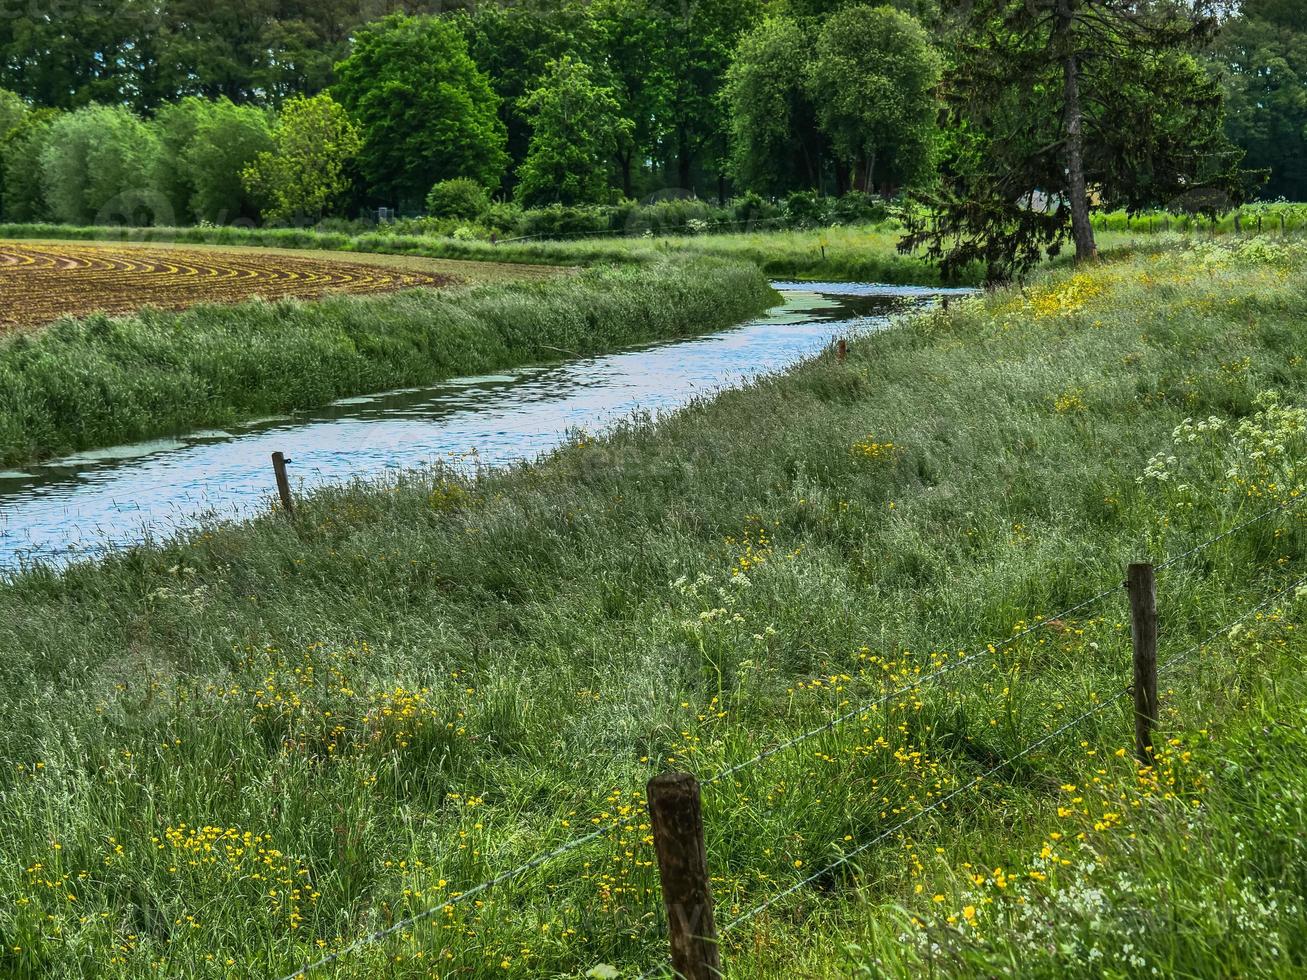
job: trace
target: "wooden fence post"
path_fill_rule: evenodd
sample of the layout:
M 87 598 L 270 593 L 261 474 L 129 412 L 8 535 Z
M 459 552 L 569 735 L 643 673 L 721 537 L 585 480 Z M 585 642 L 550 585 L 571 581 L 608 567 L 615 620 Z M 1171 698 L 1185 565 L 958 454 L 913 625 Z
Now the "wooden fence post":
M 294 516 L 294 504 L 287 473 L 287 464 L 292 461 L 286 459 L 282 452 L 275 452 L 271 454 L 277 486 L 283 508 L 289 518 Z
M 1135 710 L 1135 730 L 1136 752 L 1140 761 L 1146 765 L 1153 764 L 1153 730 L 1159 720 L 1159 709 L 1157 683 L 1157 629 L 1156 584 L 1154 567 L 1146 562 L 1129 565 L 1127 572 L 1127 587 L 1131 604 L 1133 656 L 1133 690 Z
M 706 860 L 699 781 L 690 773 L 667 773 L 654 777 L 647 785 L 648 803 L 665 907 L 667 913 L 672 966 L 676 976 L 682 980 L 717 980 L 723 976 Z
M 837 357 L 838 361 L 843 362 L 847 356 L 847 343 L 846 339 L 842 338 L 838 340 L 837 349 Z

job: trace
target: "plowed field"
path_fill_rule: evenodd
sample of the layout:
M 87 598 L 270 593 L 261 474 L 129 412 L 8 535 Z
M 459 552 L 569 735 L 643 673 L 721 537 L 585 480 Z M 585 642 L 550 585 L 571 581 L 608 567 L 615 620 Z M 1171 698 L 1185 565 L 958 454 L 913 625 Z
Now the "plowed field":
M 82 243 L 0 243 L 0 329 L 47 323 L 65 315 L 82 316 L 95 312 L 130 313 L 146 306 L 179 309 L 206 302 L 237 302 L 254 298 L 314 298 L 336 293 L 374 293 L 406 288 L 442 286 L 461 282 L 457 276 L 389 265 L 246 249 L 213 249 Z

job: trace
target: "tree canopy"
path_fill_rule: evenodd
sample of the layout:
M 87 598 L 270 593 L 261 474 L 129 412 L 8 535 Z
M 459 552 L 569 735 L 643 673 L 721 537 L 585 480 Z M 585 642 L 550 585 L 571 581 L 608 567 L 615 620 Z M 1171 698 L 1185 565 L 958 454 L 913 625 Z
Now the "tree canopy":
M 56 221 L 72 224 L 111 223 L 134 210 L 138 197 L 148 193 L 147 178 L 153 171 L 159 143 L 152 130 L 124 107 L 90 106 L 55 119 L 46 136 L 39 157 L 43 197 Z
M 1269 171 L 1264 196 L 1301 200 L 1307 199 L 1307 5 L 1297 0 L 1244 0 L 1239 17 L 1228 22 L 1213 48 L 1214 56 L 1225 71 L 1228 97 L 1228 134 L 1236 144 L 1247 150 L 1248 167 Z
M 807 34 L 797 20 L 785 17 L 769 17 L 742 38 L 727 75 L 723 99 L 730 129 L 731 160 L 730 171 L 740 185 L 764 194 L 779 195 L 795 190 L 822 186 L 828 145 L 817 125 L 817 109 L 809 94 L 808 80 L 813 53 Z
M 311 97 L 295 96 L 284 103 L 278 115 L 273 135 L 275 149 L 262 151 L 242 172 L 242 180 L 247 191 L 261 203 L 264 214 L 272 220 L 285 221 L 295 218 L 318 219 L 349 187 L 348 170 L 362 147 L 361 137 L 343 108 L 326 94 Z
M 584 63 L 566 56 L 550 65 L 540 86 L 522 100 L 522 108 L 533 127 L 528 152 L 519 172 L 518 199 L 525 205 L 602 203 L 608 195 L 608 168 L 619 146 L 629 140 L 633 124 L 621 116 L 621 106 L 611 89 L 596 83 L 592 70 Z
M 332 92 L 346 108 L 362 133 L 361 169 L 375 195 L 401 206 L 418 207 L 435 181 L 459 177 L 474 179 L 491 189 L 498 186 L 508 164 L 505 126 L 498 114 L 499 100 L 469 54 L 465 37 L 451 21 L 430 16 L 412 17 L 395 14 L 371 25 L 358 33 L 349 57 L 335 67 L 339 79 Z
M 970 19 L 955 38 L 953 64 L 945 84 L 951 147 L 940 188 L 921 197 L 936 213 L 931 227 L 906 237 L 904 249 L 922 246 L 950 268 L 981 260 L 995 278 L 1025 268 L 1072 239 L 1081 261 L 1097 255 L 1090 213 L 1096 208 L 1163 206 L 1185 201 L 1234 205 L 1245 195 L 1237 150 L 1224 138 L 1221 87 L 1189 52 L 1201 46 L 1216 26 L 1212 19 L 1196 15 L 1182 16 L 1169 6 L 1141 7 L 1127 0 L 968 0 Z
M 827 20 L 820 31 L 808 76 L 809 93 L 824 132 L 828 135 L 838 156 L 852 171 L 852 188 L 867 192 L 892 189 L 914 183 L 926 175 L 933 161 L 938 109 L 935 90 L 941 78 L 942 60 L 932 47 L 925 31 L 914 18 L 888 7 L 851 6 L 840 10 Z
M 1245 192 L 1293 198 L 1307 197 L 1307 6 L 1296 0 L 888 0 L 500 0 L 476 5 L 465 0 L 242 0 L 237 5 L 195 0 L 0 0 L 0 154 L 7 162 L 40 151 L 45 127 L 27 125 L 35 112 L 104 106 L 131 110 L 145 127 L 138 150 L 155 142 L 149 192 L 157 220 L 213 220 L 352 211 L 367 202 L 419 210 L 434 183 L 466 177 L 500 198 L 525 200 L 702 195 L 923 191 L 939 169 L 943 182 L 924 195 L 956 240 L 913 238 L 960 262 L 973 257 L 1016 268 L 1071 238 L 1082 257 L 1094 253 L 1088 214 L 1096 207 L 1236 203 Z M 612 137 L 545 138 L 567 128 L 543 111 L 545 92 L 561 99 L 558 64 L 572 65 L 571 96 L 602 97 L 602 117 L 624 121 Z M 324 171 L 319 182 L 272 160 L 283 106 L 296 119 L 283 130 L 346 135 L 345 118 L 362 140 L 356 161 L 329 137 L 319 158 L 304 139 L 283 155 Z M 0 165 L 16 181 L 0 194 L 21 213 L 44 214 L 49 203 L 39 163 Z M 551 197 L 543 182 L 522 192 L 518 180 L 572 167 Z M 342 110 L 304 116 L 304 102 L 327 92 Z M 1246 167 L 1269 177 L 1260 190 L 1238 175 L 1238 150 L 1247 151 Z M 38 193 L 22 204 L 14 187 Z

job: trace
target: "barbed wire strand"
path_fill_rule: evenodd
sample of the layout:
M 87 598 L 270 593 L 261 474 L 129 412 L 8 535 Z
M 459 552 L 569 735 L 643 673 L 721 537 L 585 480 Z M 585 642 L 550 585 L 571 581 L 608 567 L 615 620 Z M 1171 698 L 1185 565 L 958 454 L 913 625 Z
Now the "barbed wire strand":
M 451 895 L 448 900 L 382 929 L 358 938 L 346 946 L 285 976 L 282 980 L 297 980 L 320 968 L 331 964 L 359 949 L 382 940 L 429 918 L 441 910 L 461 903 L 510 879 L 526 873 L 567 853 L 583 846 L 621 825 L 622 821 L 618 820 L 572 840 L 548 852 L 537 856 L 455 895 Z
M 724 933 L 748 921 L 769 908 L 897 833 L 918 820 L 942 808 L 954 799 L 979 785 L 994 774 L 1018 761 L 1078 725 L 1085 720 L 1129 694 L 1129 689 L 1123 689 L 1074 718 L 941 798 L 929 806 L 918 811 L 845 854 L 829 865 L 797 882 L 776 895 L 726 923 L 720 931 Z
M 1307 499 L 1307 493 L 1292 498 L 1210 538 L 1182 553 L 1171 557 L 1156 566 L 1154 571 L 1161 571 L 1170 567 L 1255 524 L 1277 513 L 1292 511 Z
M 821 869 L 760 904 L 728 921 L 719 931 L 723 934 L 740 925 L 850 861 L 922 817 L 941 808 L 951 800 L 977 786 L 991 776 L 1075 727 L 1083 721 L 1131 693 L 1131 687 L 1126 687 L 1008 758 L 934 803 L 905 819 Z M 1181 653 L 1169 659 L 1158 668 L 1158 674 L 1171 669 L 1201 650 L 1213 640 L 1282 597 L 1307 584 L 1305 576 L 1262 601 L 1233 620 L 1229 621 Z M 637 980 L 646 980 L 668 969 L 668 964 L 660 963 L 638 975 Z
M 382 940 L 426 919 L 447 906 L 460 903 L 505 881 L 523 874 L 571 851 L 584 846 L 620 824 L 606 825 L 478 884 L 440 904 L 385 928 L 359 938 L 345 947 L 286 976 L 282 980 L 297 980 L 322 967 L 329 965 L 360 948 Z M 1099 601 L 1123 587 L 1119 584 L 1025 629 L 964 659 L 916 680 L 911 684 L 837 718 L 816 729 L 805 733 L 705 779 L 703 783 L 712 783 L 758 763 L 801 742 L 830 730 L 851 718 L 916 688 L 935 678 L 995 652 L 1059 619 Z
M 701 234 L 710 234 L 719 228 L 782 223 L 790 220 L 786 218 L 775 218 L 743 219 L 724 222 L 711 222 L 708 228 L 702 233 L 696 233 L 687 226 L 655 229 L 651 227 L 632 232 L 620 229 L 603 229 L 556 233 L 540 233 L 496 240 L 495 244 L 507 244 L 528 241 L 568 241 L 586 237 L 599 236 L 617 238 L 642 238 L 647 231 L 652 237 L 662 236 L 697 236 Z M 821 231 L 821 228 L 797 229 L 799 230 Z
M 720 930 L 724 933 L 747 921 L 844 864 L 923 817 L 941 808 L 953 799 L 978 785 L 988 778 L 1075 727 L 1085 720 L 1131 693 L 1131 687 L 1126 687 L 1047 734 L 935 802 L 894 825 L 820 870 L 808 876 L 757 906 L 727 922 Z M 1158 668 L 1158 673 L 1171 669 L 1200 651 L 1218 637 L 1283 597 L 1307 584 L 1307 577 L 1303 577 L 1263 600 L 1234 619 L 1227 622 Z
M 285 976 L 282 980 L 296 980 L 365 946 L 373 944 L 427 919 L 442 909 L 459 904 L 508 880 L 526 873 L 587 844 L 620 825 L 621 820 L 605 825 L 490 878 L 440 904 L 355 940 L 348 945 Z M 1119 584 L 1037 623 L 964 659 L 923 677 L 862 707 L 853 710 L 827 723 L 703 780 L 704 784 L 715 782 L 824 732 L 895 697 L 921 686 L 931 680 L 993 653 L 1061 618 L 1086 607 L 1118 591 L 1123 586 Z M 722 928 L 723 933 L 750 918 L 873 846 L 917 819 L 941 807 L 950 800 L 975 786 L 994 773 L 1023 757 L 1128 693 L 1127 688 L 1001 763 L 880 835 L 742 916 L 733 919 Z M 1159 668 L 1159 674 L 1276 599 L 1307 582 L 1305 577 L 1216 630 L 1205 639 Z M 641 978 L 653 975 L 647 972 Z
M 1307 577 L 1303 577 L 1249 609 L 1241 615 L 1223 625 L 1183 652 L 1173 657 L 1158 667 L 1158 675 L 1171 669 L 1198 652 L 1220 635 L 1227 632 L 1235 626 L 1245 621 L 1269 605 L 1292 592 L 1307 585 Z
M 852 719 L 962 667 L 970 665 L 1063 618 L 1094 604 L 1124 587 L 1120 583 L 1085 600 L 1046 618 L 998 642 L 987 644 L 985 648 L 931 673 L 917 678 L 911 683 L 832 719 L 820 726 L 798 735 L 702 780 L 702 785 L 711 784 L 759 763 L 779 753 L 827 732 Z

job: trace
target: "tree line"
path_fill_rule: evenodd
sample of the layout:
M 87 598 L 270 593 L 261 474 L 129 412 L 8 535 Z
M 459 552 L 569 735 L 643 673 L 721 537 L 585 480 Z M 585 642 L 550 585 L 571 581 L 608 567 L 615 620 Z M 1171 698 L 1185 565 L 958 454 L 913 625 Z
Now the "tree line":
M 1293 0 L 1244 0 L 1237 13 L 1211 0 L 893 0 L 892 4 L 808 0 L 537 0 L 463 8 L 411 0 L 252 0 L 240 6 L 180 0 L 0 0 L 0 196 L 8 220 L 123 221 L 152 210 L 179 222 L 312 217 L 381 205 L 421 212 L 436 184 L 454 179 L 464 202 L 476 189 L 523 205 L 608 203 L 671 187 L 721 199 L 745 190 L 776 198 L 797 191 L 895 193 L 907 190 L 970 243 L 967 259 L 1016 262 L 1013 230 L 1028 250 L 1056 243 L 1074 224 L 1085 252 L 1088 207 L 1235 203 L 1249 192 L 1307 198 L 1307 6 Z M 944 247 L 918 230 L 912 246 Z M 1035 207 L 1041 201 L 1068 201 L 1070 208 Z

